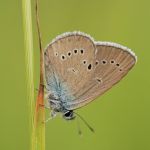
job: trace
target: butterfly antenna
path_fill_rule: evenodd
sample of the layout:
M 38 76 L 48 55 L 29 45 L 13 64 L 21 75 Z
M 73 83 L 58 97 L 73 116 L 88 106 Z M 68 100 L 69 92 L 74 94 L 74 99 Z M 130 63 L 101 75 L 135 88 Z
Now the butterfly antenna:
M 81 137 L 82 133 L 81 128 L 80 129 L 80 124 L 78 118 L 77 119 L 77 123 L 78 133 Z
M 94 133 L 94 130 L 87 122 L 82 116 L 75 112 L 74 112 L 85 124 L 89 129 L 90 131 Z M 79 131 L 81 132 L 80 128 Z

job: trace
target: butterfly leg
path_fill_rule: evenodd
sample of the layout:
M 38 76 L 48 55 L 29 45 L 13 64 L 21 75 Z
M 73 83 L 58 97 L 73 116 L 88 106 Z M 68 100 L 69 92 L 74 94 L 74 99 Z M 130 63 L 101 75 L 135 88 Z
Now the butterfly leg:
M 50 117 L 46 119 L 44 123 L 46 123 L 53 118 Z
M 56 117 L 56 112 L 52 110 L 50 114 L 50 118 L 49 116 L 44 122 L 44 123 L 48 123 L 47 122 L 55 117 Z
M 50 116 L 52 117 L 50 118 L 55 118 L 57 114 L 56 113 L 54 110 L 51 110 Z
M 43 123 L 47 123 L 48 121 L 52 119 L 52 117 L 48 117 L 44 122 L 43 120 Z
M 81 137 L 82 136 L 82 132 L 80 126 L 80 124 L 78 118 L 77 119 L 77 125 L 78 133 Z

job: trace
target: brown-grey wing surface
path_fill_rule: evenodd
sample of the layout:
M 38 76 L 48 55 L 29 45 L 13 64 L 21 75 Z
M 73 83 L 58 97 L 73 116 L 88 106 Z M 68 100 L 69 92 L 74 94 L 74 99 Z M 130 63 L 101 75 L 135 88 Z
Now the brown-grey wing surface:
M 129 49 L 121 45 L 115 43 L 107 42 L 96 42 L 95 44 L 97 49 L 95 55 L 94 60 L 91 65 L 92 65 L 91 72 L 95 72 L 94 73 L 84 86 L 76 95 L 77 98 L 72 101 L 74 102 L 68 103 L 68 109 L 73 110 L 71 109 L 76 109 L 85 105 L 97 98 L 97 97 L 101 95 L 122 79 L 129 71 L 134 65 L 136 62 L 136 57 L 134 53 Z
M 76 93 L 81 90 L 86 83 L 90 80 L 94 73 L 88 70 L 87 62 L 91 64 L 93 64 L 95 59 L 94 60 L 95 55 L 96 47 L 92 38 L 85 34 L 80 32 L 70 32 L 59 36 L 48 45 L 45 51 L 44 59 L 45 61 L 45 75 L 46 81 L 48 85 L 49 90 L 53 92 L 54 93 L 60 93 L 57 95 L 62 95 L 60 96 L 67 95 L 64 98 L 66 102 L 71 101 L 76 98 Z

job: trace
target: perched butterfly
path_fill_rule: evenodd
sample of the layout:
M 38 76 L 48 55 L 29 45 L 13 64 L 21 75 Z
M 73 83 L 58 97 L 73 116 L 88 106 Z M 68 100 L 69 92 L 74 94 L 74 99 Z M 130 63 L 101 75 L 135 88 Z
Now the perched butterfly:
M 63 118 L 67 120 L 75 119 L 74 110 L 81 107 L 86 105 L 101 95 L 122 79 L 129 71 L 133 67 L 136 62 L 136 57 L 134 53 L 128 48 L 115 43 L 107 42 L 96 42 L 88 35 L 84 33 L 80 32 L 69 32 L 58 36 L 48 45 L 44 53 L 45 73 L 46 83 L 46 87 L 48 91 L 47 100 L 48 98 L 48 103 L 52 111 L 50 116 L 54 117 L 58 111 L 59 112 L 62 113 Z

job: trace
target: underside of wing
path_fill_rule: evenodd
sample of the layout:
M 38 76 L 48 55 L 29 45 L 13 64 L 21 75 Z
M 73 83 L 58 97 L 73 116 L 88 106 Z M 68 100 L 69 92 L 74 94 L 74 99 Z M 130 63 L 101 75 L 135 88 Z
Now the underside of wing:
M 107 42 L 97 42 L 95 43 L 96 47 L 95 58 L 91 65 L 92 65 L 92 67 L 91 71 L 95 73 L 91 76 L 91 77 L 84 85 L 81 90 L 76 93 L 75 97 L 78 97 L 72 101 L 74 102 L 69 102 L 67 106 L 67 108 L 71 110 L 76 109 L 85 105 L 97 98 L 97 97 L 101 95 L 122 79 L 129 71 L 134 65 L 136 62 L 136 57 L 133 52 L 129 49 L 125 47 L 115 43 Z
M 92 38 L 87 35 L 83 33 L 77 32 L 66 33 L 62 35 L 61 35 L 54 40 L 53 41 L 53 42 L 49 44 L 45 51 L 44 59 L 45 61 L 45 76 L 47 84 L 47 88 L 52 92 L 58 96 L 60 96 L 66 102 L 71 101 L 76 98 L 76 92 L 77 94 L 80 89 L 82 89 L 86 82 L 90 80 L 93 74 L 90 70 L 90 64 L 93 64 L 94 62 L 95 53 L 96 47 Z

